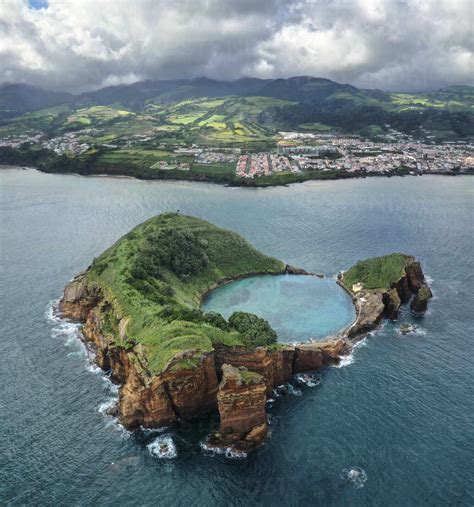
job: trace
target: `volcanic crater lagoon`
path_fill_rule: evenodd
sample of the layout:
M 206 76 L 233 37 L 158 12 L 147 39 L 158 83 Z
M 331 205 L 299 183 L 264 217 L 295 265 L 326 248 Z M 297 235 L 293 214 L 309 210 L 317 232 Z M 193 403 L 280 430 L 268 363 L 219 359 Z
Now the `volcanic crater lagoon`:
M 468 176 L 448 177 L 365 178 L 361 180 L 316 182 L 264 189 L 232 189 L 216 185 L 43 174 L 32 170 L 0 169 L 0 416 L 0 505 L 151 505 L 378 506 L 470 506 L 474 505 L 473 478 L 474 450 L 473 343 L 474 274 L 474 179 Z M 434 297 L 425 316 L 418 320 L 405 311 L 398 322 L 387 324 L 367 338 L 339 368 L 329 368 L 319 373 L 319 384 L 311 388 L 301 384 L 275 398 L 269 413 L 272 434 L 265 445 L 244 459 L 212 454 L 201 447 L 214 423 L 208 418 L 155 432 L 125 433 L 105 409 L 117 396 L 117 389 L 104 379 L 104 372 L 92 367 L 81 341 L 79 325 L 55 317 L 54 305 L 69 280 L 131 228 L 158 213 L 179 210 L 240 233 L 261 251 L 309 271 L 333 274 L 354 264 L 357 260 L 398 251 L 415 255 L 432 281 Z M 417 332 L 404 336 L 398 331 L 401 323 L 415 323 Z
M 206 311 L 215 311 L 227 318 L 234 312 L 239 311 L 253 313 L 267 320 L 277 333 L 279 342 L 302 342 L 311 339 L 320 339 L 337 333 L 353 322 L 356 317 L 354 306 L 349 295 L 335 283 L 335 279 L 303 275 L 260 275 L 228 283 L 210 292 L 203 302 L 202 308 Z

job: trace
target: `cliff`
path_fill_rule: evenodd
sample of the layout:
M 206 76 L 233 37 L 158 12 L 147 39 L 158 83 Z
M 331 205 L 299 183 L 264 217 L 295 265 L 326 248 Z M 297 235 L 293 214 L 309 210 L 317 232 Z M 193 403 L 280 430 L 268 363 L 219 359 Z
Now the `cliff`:
M 426 312 L 428 300 L 433 296 L 426 282 L 421 265 L 413 256 L 401 254 L 391 254 L 386 256 L 378 257 L 361 261 L 344 273 L 339 275 L 338 283 L 350 293 L 353 298 L 358 316 L 356 321 L 347 332 L 348 336 L 353 339 L 361 337 L 378 325 L 384 316 L 391 320 L 398 320 L 401 306 L 411 301 L 410 307 L 413 313 L 420 314 Z
M 211 438 L 212 446 L 224 445 L 240 451 L 249 450 L 259 444 L 266 434 L 266 423 L 262 426 L 261 417 L 251 413 L 257 405 L 265 407 L 266 398 L 275 387 L 291 381 L 295 374 L 311 371 L 338 363 L 341 357 L 349 352 L 351 348 L 349 341 L 343 338 L 293 345 L 276 345 L 269 347 L 248 347 L 215 342 L 212 352 L 198 353 L 191 349 L 176 354 L 158 374 L 150 371 L 146 348 L 142 343 L 121 345 L 107 335 L 107 312 L 103 297 L 94 285 L 91 292 L 85 281 L 86 273 L 81 273 L 68 285 L 61 301 L 63 316 L 85 320 L 83 331 L 84 338 L 95 345 L 97 365 L 110 373 L 112 381 L 122 386 L 119 392 L 118 416 L 125 427 L 132 429 L 142 426 L 150 428 L 168 426 L 178 419 L 190 419 L 202 413 L 218 410 L 221 418 L 221 435 Z M 258 390 L 255 381 L 244 389 L 240 384 L 238 390 L 231 374 L 236 369 L 258 375 Z M 126 339 L 127 317 L 122 317 L 119 326 L 120 340 Z M 229 434 L 228 426 L 239 428 Z M 97 306 L 91 306 L 92 299 Z
M 387 290 L 365 290 L 354 296 L 359 318 L 346 335 L 324 341 L 287 345 L 276 343 L 276 334 L 267 322 L 251 314 L 235 314 L 227 321 L 219 314 L 201 312 L 200 305 L 202 295 L 223 282 L 259 273 L 276 274 L 301 271 L 258 252 L 239 236 L 198 219 L 177 214 L 166 214 L 154 218 L 138 226 L 95 260 L 89 268 L 75 277 L 66 287 L 60 305 L 63 316 L 84 322 L 83 335 L 95 347 L 97 364 L 110 373 L 111 380 L 120 385 L 118 415 L 123 425 L 131 430 L 140 426 L 150 428 L 167 426 L 179 419 L 191 419 L 203 413 L 219 411 L 220 427 L 210 440 L 210 445 L 230 447 L 238 451 L 249 451 L 261 443 L 267 433 L 265 402 L 274 387 L 291 381 L 294 375 L 338 363 L 351 349 L 351 338 L 372 330 L 391 303 L 390 311 L 395 313 L 398 300 L 389 291 L 395 291 L 401 303 L 415 293 L 412 305 L 415 311 L 423 311 L 429 294 L 419 263 L 407 257 L 404 272 Z M 383 302 L 389 296 L 391 302 Z
M 228 447 L 234 451 L 247 452 L 253 449 L 262 443 L 268 432 L 266 409 L 266 391 L 265 378 L 259 374 L 248 370 L 244 367 L 237 368 L 231 365 L 225 364 L 222 367 L 222 378 L 219 388 L 217 398 L 220 421 L 220 428 L 210 439 L 208 443 L 209 447 Z

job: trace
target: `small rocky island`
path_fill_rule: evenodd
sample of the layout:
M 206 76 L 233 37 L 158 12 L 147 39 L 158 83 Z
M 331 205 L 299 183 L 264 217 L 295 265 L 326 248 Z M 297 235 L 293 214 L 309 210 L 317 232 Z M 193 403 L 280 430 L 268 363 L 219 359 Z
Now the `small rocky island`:
M 219 314 L 200 310 L 202 299 L 209 291 L 226 282 L 259 274 L 309 274 L 257 251 L 240 236 L 199 219 L 168 212 L 153 218 L 136 227 L 95 260 L 86 271 L 77 275 L 66 287 L 60 305 L 63 316 L 83 322 L 83 337 L 95 349 L 97 365 L 110 373 L 112 381 L 121 385 L 116 415 L 127 429 L 169 426 L 179 419 L 191 419 L 203 413 L 217 411 L 220 418 L 220 427 L 209 439 L 209 446 L 230 448 L 235 451 L 250 451 L 262 443 L 268 432 L 266 402 L 274 387 L 291 381 L 295 374 L 307 372 L 338 363 L 341 357 L 350 352 L 354 342 L 376 327 L 384 316 L 395 320 L 402 304 L 411 300 L 411 309 L 417 313 L 423 313 L 431 293 L 425 281 L 420 264 L 411 256 L 393 254 L 360 262 L 346 272 L 339 275 L 338 283 L 351 294 L 357 311 L 357 319 L 342 335 L 322 341 L 289 345 L 278 343 L 276 334 L 267 321 L 249 313 L 236 312 L 227 321 Z

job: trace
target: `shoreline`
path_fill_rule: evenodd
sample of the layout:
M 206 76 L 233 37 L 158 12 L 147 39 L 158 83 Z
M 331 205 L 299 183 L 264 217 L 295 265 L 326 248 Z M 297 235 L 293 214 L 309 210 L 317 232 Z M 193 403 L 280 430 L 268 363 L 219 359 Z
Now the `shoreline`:
M 367 174 L 342 172 L 339 174 L 332 173 L 326 177 L 323 173 L 303 173 L 305 174 L 288 175 L 288 181 L 259 181 L 260 178 L 251 179 L 233 180 L 232 178 L 220 180 L 205 175 L 193 174 L 189 177 L 176 177 L 176 175 L 163 172 L 159 177 L 145 177 L 138 175 L 121 173 L 113 174 L 105 172 L 89 173 L 85 173 L 69 171 L 51 171 L 43 170 L 37 167 L 17 165 L 5 164 L 0 163 L 0 169 L 33 170 L 45 174 L 71 175 L 89 178 L 118 179 L 142 181 L 162 181 L 181 182 L 214 184 L 227 188 L 263 189 L 273 187 L 289 187 L 294 184 L 315 181 L 325 181 L 356 180 L 368 178 L 418 177 L 421 176 L 447 176 L 451 177 L 468 176 L 474 176 L 474 172 L 465 172 L 455 173 L 447 171 L 445 172 L 426 172 L 422 174 L 414 174 L 398 172 L 386 174 L 372 173 Z
M 381 289 L 352 291 L 345 284 L 342 272 L 333 280 L 350 296 L 355 312 L 355 320 L 336 333 L 316 340 L 305 335 L 305 340 L 292 343 L 279 342 L 275 331 L 268 341 L 265 336 L 266 330 L 251 323 L 253 332 L 257 332 L 259 340 L 248 340 L 212 331 L 212 319 L 207 321 L 202 312 L 202 302 L 211 291 L 234 281 L 261 275 L 293 275 L 318 276 L 274 258 L 264 257 L 261 263 L 250 264 L 231 271 L 222 269 L 216 273 L 228 273 L 228 277 L 211 276 L 201 289 L 190 287 L 189 305 L 200 310 L 200 317 L 169 313 L 170 318 L 189 322 L 181 333 L 187 338 L 183 343 L 158 341 L 155 348 L 150 350 L 138 334 L 127 336 L 127 329 L 133 313 L 124 313 L 120 306 L 114 305 L 114 289 L 88 274 L 91 267 L 75 276 L 66 286 L 59 307 L 62 316 L 83 323 L 81 330 L 86 340 L 98 346 L 94 361 L 100 369 L 110 371 L 111 380 L 120 386 L 118 404 L 115 411 L 124 427 L 132 430 L 140 426 L 148 428 L 168 426 L 180 420 L 191 420 L 201 414 L 217 411 L 220 417 L 220 429 L 211 436 L 209 444 L 218 448 L 226 447 L 245 452 L 255 449 L 264 441 L 268 432 L 266 402 L 277 386 L 293 383 L 299 374 L 305 376 L 322 368 L 343 364 L 358 342 L 379 326 L 382 319 L 398 319 L 400 307 L 414 298 L 410 306 L 413 311 L 424 313 L 431 294 L 426 284 L 420 263 L 412 256 L 403 255 L 403 271 L 399 265 L 398 277 L 392 277 L 390 286 L 380 285 Z M 194 224 L 195 218 L 174 216 L 175 224 L 182 225 L 180 220 Z M 189 323 L 199 321 L 211 327 L 191 328 Z M 141 225 L 146 233 L 152 234 L 147 220 Z M 224 318 L 224 326 L 215 323 L 214 327 L 229 330 Z M 141 236 L 135 232 L 131 238 L 138 242 Z M 166 352 L 162 358 L 156 355 L 160 348 Z M 247 328 L 240 329 L 234 325 L 234 330 L 245 334 Z M 207 341 L 200 345 L 201 330 Z M 230 231 L 216 229 L 225 237 Z M 243 247 L 238 242 L 237 253 Z M 218 256 L 214 266 L 220 266 Z M 140 316 L 140 307 L 134 310 Z

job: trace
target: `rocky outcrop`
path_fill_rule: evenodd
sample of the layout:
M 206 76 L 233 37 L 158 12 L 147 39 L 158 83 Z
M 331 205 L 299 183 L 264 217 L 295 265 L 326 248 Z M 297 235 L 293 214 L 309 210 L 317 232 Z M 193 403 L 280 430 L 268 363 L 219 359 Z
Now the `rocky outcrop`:
M 66 286 L 63 297 L 60 304 L 62 312 L 70 318 L 77 320 L 86 321 L 89 311 L 96 306 L 99 299 L 99 294 L 97 290 L 92 289 L 88 286 L 86 276 L 87 271 L 84 271 L 75 276 L 73 280 Z
M 382 299 L 387 317 L 391 320 L 396 320 L 398 317 L 400 309 L 402 302 L 398 292 L 396 288 L 392 288 L 382 295 Z
M 227 364 L 222 364 L 222 376 L 217 397 L 220 420 L 219 432 L 215 433 L 208 442 L 209 447 L 227 447 L 239 452 L 247 452 L 260 445 L 266 436 L 268 431 L 267 417 L 265 408 L 266 404 L 266 385 L 264 377 L 260 374 L 248 371 L 245 367 L 237 367 Z
M 426 284 L 424 275 L 421 266 L 420 262 L 415 261 L 414 257 L 409 257 L 406 264 L 405 269 L 406 274 L 409 287 L 411 292 L 414 293 L 418 292 L 419 289 Z
M 349 353 L 352 347 L 346 339 L 340 338 L 338 339 L 331 339 L 323 341 L 309 343 L 305 343 L 295 346 L 295 356 L 294 361 L 293 374 L 302 373 L 316 370 L 324 366 L 331 366 L 340 362 L 340 357 Z
M 213 354 L 207 354 L 200 357 L 198 365 L 188 368 L 178 367 L 178 364 L 171 365 L 160 375 L 164 384 L 173 409 L 177 416 L 184 419 L 188 419 L 205 412 L 215 409 L 218 384 Z
M 347 331 L 349 338 L 354 339 L 361 338 L 376 327 L 381 321 L 385 308 L 382 294 L 378 293 L 363 292 L 356 295 L 358 296 L 353 298 L 356 306 L 357 315 L 357 320 Z
M 405 256 L 404 274 L 386 290 L 381 289 L 361 290 L 355 293 L 344 285 L 343 275 L 339 275 L 338 282 L 352 297 L 358 314 L 356 322 L 348 329 L 347 334 L 352 340 L 362 337 L 377 326 L 384 315 L 391 320 L 398 320 L 401 306 L 411 301 L 410 309 L 415 313 L 420 314 L 426 312 L 428 300 L 433 296 L 427 284 L 420 264 L 411 256 Z
M 284 272 L 285 274 L 300 275 L 311 275 L 313 274 L 301 268 L 295 267 L 287 264 Z
M 214 345 L 214 351 L 201 353 L 191 350 L 175 355 L 158 374 L 152 374 L 148 367 L 146 345 L 135 343 L 127 337 L 128 319 L 116 314 L 112 305 L 93 284 L 88 284 L 86 273 L 79 274 L 67 286 L 60 304 L 61 311 L 68 318 L 84 321 L 83 334 L 96 350 L 96 363 L 110 374 L 112 381 L 121 385 L 117 413 L 123 425 L 131 429 L 141 426 L 151 428 L 167 426 L 179 419 L 190 419 L 202 413 L 219 410 L 220 427 L 210 440 L 209 446 L 229 447 L 236 451 L 249 451 L 261 443 L 267 435 L 268 429 L 265 408 L 266 399 L 274 387 L 290 382 L 295 374 L 308 372 L 339 363 L 341 357 L 349 353 L 353 342 L 376 327 L 384 315 L 395 320 L 402 305 L 411 299 L 411 310 L 416 313 L 426 312 L 427 302 L 432 295 L 425 281 L 420 264 L 411 257 L 407 257 L 405 274 L 386 291 L 362 290 L 355 294 L 345 287 L 342 278 L 337 282 L 352 295 L 357 311 L 357 320 L 343 335 L 323 341 L 249 349 L 239 346 Z M 110 317 L 115 321 L 116 336 L 110 336 Z M 287 266 L 286 273 L 303 272 Z
M 432 297 L 432 293 L 428 286 L 422 285 L 418 290 L 415 295 L 411 303 L 410 308 L 414 313 L 418 314 L 422 314 L 426 312 L 429 299 L 433 298 Z
M 175 421 L 177 417 L 172 407 L 166 388 L 166 386 L 161 376 L 155 376 L 148 385 L 146 381 L 133 367 L 127 369 L 127 380 L 120 390 L 119 399 L 119 417 L 121 422 L 126 428 L 133 429 L 141 426 L 149 428 L 153 428 L 166 426 Z

